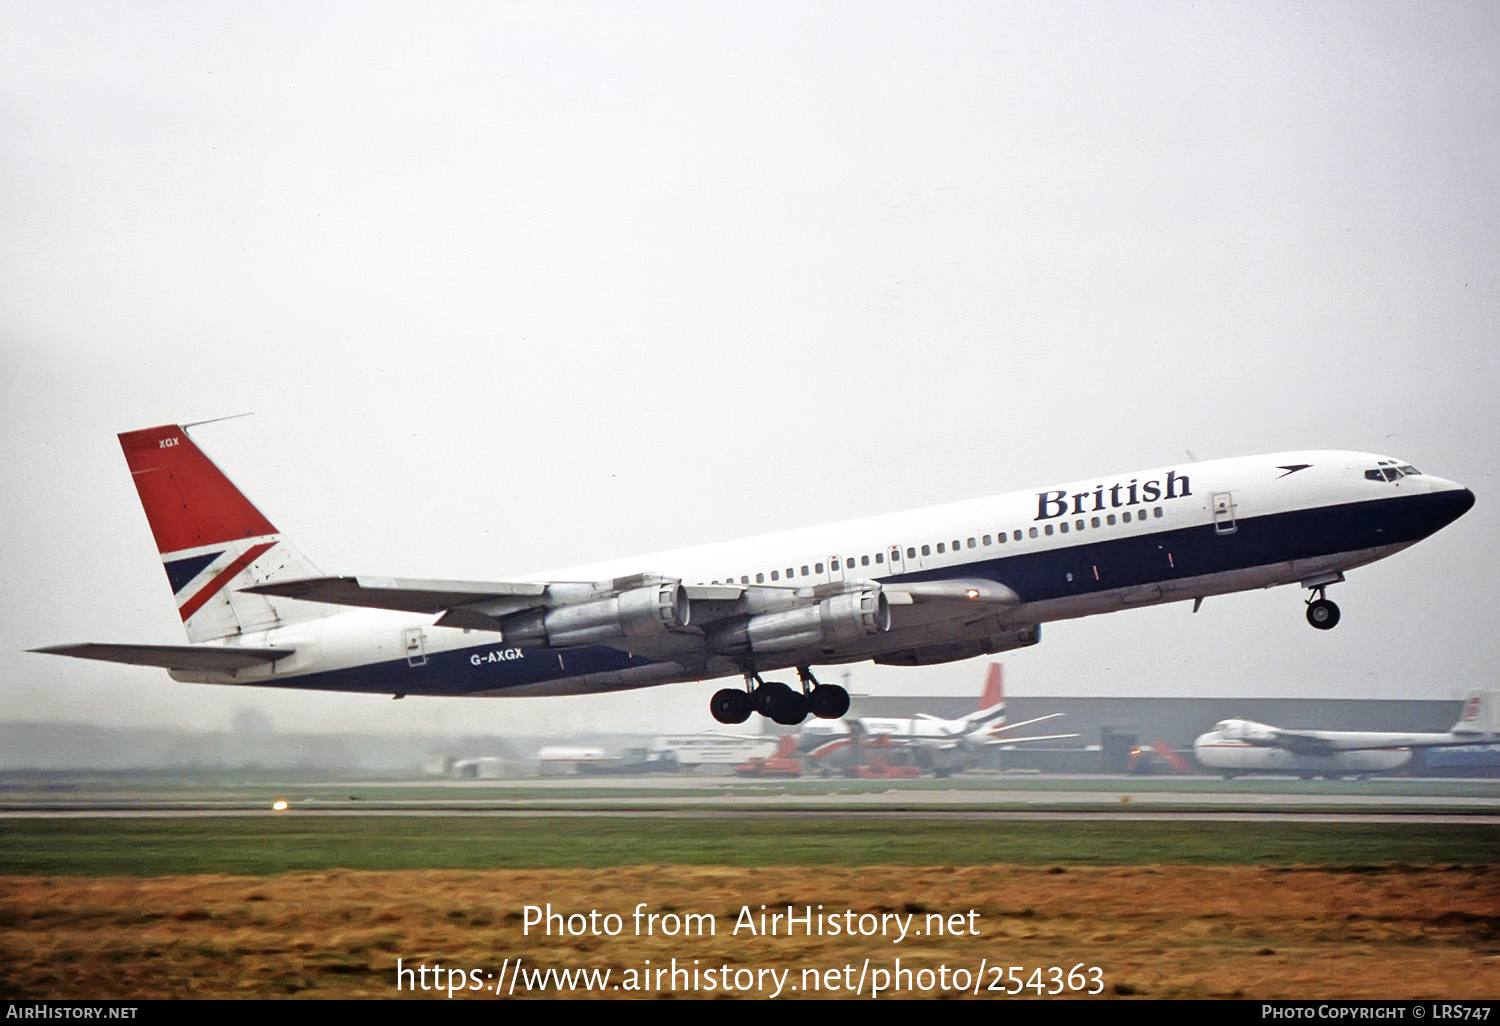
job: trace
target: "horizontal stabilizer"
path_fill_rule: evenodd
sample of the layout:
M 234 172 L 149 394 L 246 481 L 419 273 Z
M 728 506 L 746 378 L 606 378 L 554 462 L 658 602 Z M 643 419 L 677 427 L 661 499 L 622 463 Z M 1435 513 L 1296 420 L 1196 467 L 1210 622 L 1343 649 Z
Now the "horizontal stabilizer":
M 285 658 L 293 654 L 294 648 L 267 648 L 112 644 L 85 643 L 81 644 L 53 646 L 30 650 L 37 653 L 65 655 L 80 658 L 128 664 L 161 667 L 170 670 L 222 672 L 248 668 Z
M 1079 737 L 1078 733 L 1061 734 L 1012 738 L 997 738 L 986 740 L 986 746 L 995 747 L 1007 746 L 1045 741 L 1071 739 Z
M 547 585 L 539 583 L 509 582 L 468 582 L 337 576 L 280 582 L 243 589 L 250 592 L 323 603 L 429 614 L 475 604 L 520 599 L 517 609 L 540 604 L 534 601 L 546 595 Z
M 1038 723 L 1062 717 L 1065 713 L 1057 712 L 1027 720 L 998 725 L 990 729 L 992 733 L 997 733 L 1019 729 Z

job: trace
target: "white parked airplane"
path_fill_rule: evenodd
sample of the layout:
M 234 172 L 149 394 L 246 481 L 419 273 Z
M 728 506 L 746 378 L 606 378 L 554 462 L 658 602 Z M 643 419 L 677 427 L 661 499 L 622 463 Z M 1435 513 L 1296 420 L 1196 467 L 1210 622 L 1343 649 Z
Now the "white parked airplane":
M 1015 723 L 1007 722 L 1001 663 L 991 663 L 976 712 L 963 717 L 946 719 L 921 712 L 912 718 L 863 717 L 804 724 L 800 742 L 808 757 L 827 767 L 847 768 L 867 760 L 866 747 L 877 746 L 910 750 L 918 767 L 943 777 L 976 765 L 988 748 L 1078 737 L 1076 733 L 1029 736 L 1010 736 L 1013 731 L 1063 716 L 1058 712 Z
M 1473 745 L 1500 741 L 1500 692 L 1475 691 L 1466 700 L 1457 723 L 1447 733 L 1287 730 L 1241 719 L 1224 720 L 1194 741 L 1194 754 L 1203 766 L 1222 771 L 1226 778 L 1253 772 L 1293 773 L 1309 779 L 1314 776 L 1362 775 L 1396 769 L 1411 759 L 1414 749 Z
M 162 426 L 119 436 L 192 645 L 59 645 L 36 651 L 162 667 L 176 680 L 373 693 L 488 696 L 592 693 L 742 674 L 746 686 L 718 691 L 709 705 L 720 723 L 743 723 L 753 709 L 783 724 L 843 716 L 850 700 L 842 687 L 817 683 L 810 666 L 864 661 L 911 666 L 958 660 L 1037 643 L 1042 622 L 1294 582 L 1312 590 L 1307 619 L 1323 630 L 1337 623 L 1338 608 L 1323 595 L 1346 571 L 1395 553 L 1449 524 L 1473 506 L 1471 491 L 1398 461 L 1354 452 L 1306 452 L 1239 458 L 1087 479 L 1081 482 L 495 582 L 461 582 L 321 575 L 199 449 L 180 426 Z M 801 689 L 761 678 L 764 671 L 796 668 Z

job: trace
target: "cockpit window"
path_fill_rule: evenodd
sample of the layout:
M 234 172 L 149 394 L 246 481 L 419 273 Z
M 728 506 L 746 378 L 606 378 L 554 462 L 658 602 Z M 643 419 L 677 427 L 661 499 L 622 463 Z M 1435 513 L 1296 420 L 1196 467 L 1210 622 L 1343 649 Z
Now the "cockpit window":
M 1383 463 L 1379 468 L 1367 470 L 1363 473 L 1366 479 L 1379 482 L 1393 482 L 1404 476 L 1416 475 L 1420 473 L 1413 465 L 1397 465 Z

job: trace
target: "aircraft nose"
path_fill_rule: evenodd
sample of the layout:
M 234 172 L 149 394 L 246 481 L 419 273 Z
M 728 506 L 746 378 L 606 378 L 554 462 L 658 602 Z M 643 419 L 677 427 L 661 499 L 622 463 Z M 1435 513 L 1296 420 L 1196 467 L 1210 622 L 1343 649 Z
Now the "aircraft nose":
M 1431 500 L 1437 524 L 1434 531 L 1459 519 L 1473 507 L 1476 500 L 1472 491 L 1453 482 L 1440 480 L 1434 484 Z

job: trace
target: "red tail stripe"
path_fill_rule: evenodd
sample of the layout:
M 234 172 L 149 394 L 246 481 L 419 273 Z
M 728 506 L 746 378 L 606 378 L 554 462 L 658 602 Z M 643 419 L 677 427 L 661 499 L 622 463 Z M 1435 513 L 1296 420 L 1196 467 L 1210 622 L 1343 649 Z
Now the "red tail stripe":
M 201 546 L 278 533 L 273 526 L 178 427 L 171 425 L 120 434 L 119 438 L 160 553 L 167 554 Z
M 181 618 L 184 622 L 216 594 L 241 571 L 261 555 L 273 547 L 276 542 L 269 542 L 253 546 L 234 561 L 180 607 Z

